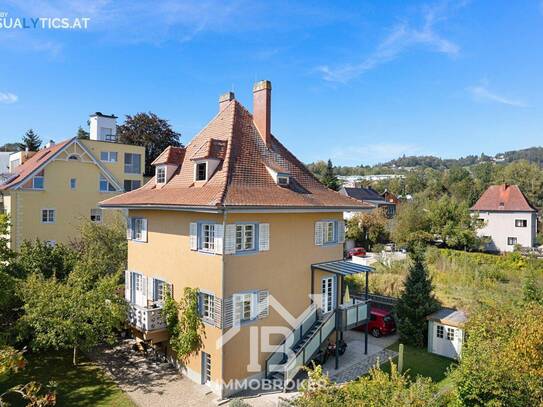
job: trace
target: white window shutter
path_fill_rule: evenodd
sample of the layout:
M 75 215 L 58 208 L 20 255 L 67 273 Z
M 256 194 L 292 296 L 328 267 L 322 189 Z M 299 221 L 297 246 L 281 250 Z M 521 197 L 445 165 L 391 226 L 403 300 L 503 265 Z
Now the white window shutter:
M 142 296 L 144 300 L 144 302 L 143 306 L 147 306 L 146 301 L 148 297 L 147 296 L 148 289 L 147 284 L 147 277 L 143 275 L 142 276 Z
M 338 243 L 344 243 L 345 241 L 345 223 L 343 220 L 339 220 L 341 221 L 338 221 Z
M 269 251 L 270 247 L 270 239 L 269 237 L 270 225 L 266 223 L 262 223 L 260 224 L 259 225 L 259 251 Z
M 131 272 L 127 270 L 125 270 L 125 297 L 126 301 L 130 302 L 131 300 Z
M 222 301 L 220 298 L 214 297 L 214 323 L 217 328 L 221 328 L 222 324 Z
M 258 292 L 253 292 L 255 293 L 251 293 L 251 319 L 257 319 L 259 316 L 259 299 Z
M 224 230 L 224 226 L 221 224 L 215 224 L 214 227 L 214 246 L 215 254 L 223 254 L 223 244 Z
M 262 290 L 258 292 L 258 318 L 261 319 L 269 316 L 269 291 L 267 290 Z
M 227 298 L 223 300 L 222 307 L 222 320 L 221 322 L 222 328 L 228 328 L 232 327 L 233 323 L 233 298 L 231 297 L 227 297 Z
M 148 277 L 147 280 L 147 297 L 148 301 L 152 302 L 155 301 L 155 295 L 154 291 L 155 287 L 155 279 L 152 277 Z
M 127 219 L 127 240 L 131 240 L 132 238 L 132 219 L 133 218 L 129 217 Z
M 324 223 L 320 221 L 315 222 L 315 245 L 319 246 L 323 245 L 324 224 Z
M 145 218 L 141 220 L 142 224 L 142 240 L 143 242 L 147 242 L 147 218 L 146 220 Z
M 224 254 L 228 255 L 233 254 L 235 254 L 236 248 L 236 225 L 234 224 L 227 224 L 225 228 L 224 241 Z
M 240 325 L 242 309 L 242 304 L 241 300 L 242 298 L 243 297 L 238 294 L 234 294 L 232 297 L 232 313 L 233 317 L 232 322 L 232 326 L 238 326 Z
M 198 250 L 198 242 L 197 233 L 198 227 L 197 223 L 193 222 L 191 223 L 190 224 L 190 228 L 189 232 L 190 238 L 189 237 L 190 243 L 190 249 L 193 250 Z

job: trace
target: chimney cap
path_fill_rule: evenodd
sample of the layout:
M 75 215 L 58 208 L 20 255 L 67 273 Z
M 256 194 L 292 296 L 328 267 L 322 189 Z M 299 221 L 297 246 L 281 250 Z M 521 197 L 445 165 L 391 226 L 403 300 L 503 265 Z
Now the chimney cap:
M 235 95 L 234 92 L 226 92 L 219 96 L 219 103 L 231 101 L 235 99 Z
M 256 82 L 253 87 L 253 92 L 259 91 L 262 90 L 267 89 L 271 90 L 272 88 L 271 81 L 267 80 L 262 80 L 257 82 Z
M 119 118 L 117 116 L 113 114 L 109 115 L 106 115 L 100 112 L 95 112 L 95 113 L 90 115 L 90 117 L 103 117 L 108 118 L 115 119 Z

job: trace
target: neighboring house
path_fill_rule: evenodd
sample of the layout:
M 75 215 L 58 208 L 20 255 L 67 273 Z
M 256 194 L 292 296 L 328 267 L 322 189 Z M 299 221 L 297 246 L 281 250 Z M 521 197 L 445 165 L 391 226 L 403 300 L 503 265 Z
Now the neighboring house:
M 381 196 L 388 202 L 393 204 L 398 205 L 400 202 L 397 196 L 386 189 L 385 190 Z
M 168 334 L 159 313 L 168 289 L 178 301 L 187 286 L 200 291 L 200 312 L 205 325 L 204 348 L 182 368 L 187 376 L 196 382 L 208 385 L 216 394 L 225 397 L 242 387 L 226 385 L 235 380 L 245 383 L 270 375 L 270 367 L 283 361 L 282 352 L 259 349 L 259 334 L 264 335 L 264 327 L 294 328 L 292 348 L 297 356 L 281 366 L 278 376 L 288 382 L 329 338 L 334 331 L 361 324 L 367 318 L 367 303 L 353 303 L 348 317 L 344 308 L 339 309 L 343 298 L 344 276 L 370 269 L 343 260 L 344 224 L 342 211 L 366 208 L 364 204 L 326 188 L 271 133 L 271 82 L 261 80 L 253 88 L 254 106 L 252 114 L 236 100 L 231 92 L 220 97 L 218 113 L 185 148 L 168 148 L 154 161 L 157 176 L 141 189 L 109 199 L 101 203 L 102 208 L 128 209 L 128 269 L 126 273 L 125 296 L 131 304 L 130 323 L 137 336 L 161 347 L 174 360 L 167 342 Z M 286 312 L 300 320 L 293 326 L 285 317 Z M 274 334 L 272 344 L 278 345 L 284 337 Z
M 426 317 L 428 324 L 428 352 L 455 359 L 459 359 L 460 357 L 465 335 L 464 326 L 467 320 L 467 315 L 463 312 L 458 310 L 447 308 L 443 308 Z
M 477 216 L 483 226 L 478 231 L 478 235 L 489 239 L 485 249 L 494 252 L 506 252 L 513 251 L 516 245 L 529 248 L 534 246 L 537 233 L 537 209 L 531 205 L 517 185 L 500 184 L 489 187 L 470 210 Z
M 396 212 L 396 203 L 387 201 L 385 198 L 376 191 L 370 187 L 366 188 L 360 187 L 342 187 L 339 191 L 339 193 L 345 196 L 353 198 L 366 204 L 364 211 L 370 211 L 377 208 L 385 208 L 387 216 L 392 219 Z M 351 219 L 355 212 L 350 211 L 344 214 L 346 220 Z
M 142 186 L 145 152 L 143 147 L 115 143 L 115 117 L 98 113 L 90 117 L 91 128 L 90 139 L 86 140 L 74 138 L 55 144 L 50 142 L 42 149 L 36 152 L 21 152 L 10 154 L 10 172 L 0 185 L 0 194 L 3 200 L 3 208 L 10 216 L 10 246 L 17 250 L 24 241 L 38 239 L 54 244 L 58 242 L 66 243 L 78 236 L 78 227 L 83 218 L 102 223 L 105 215 L 99 207 L 98 203 L 106 198 Z
M 4 174 L 8 172 L 9 172 L 9 164 L 10 158 L 9 158 L 12 153 L 13 152 L 6 152 L 2 151 L 1 153 L 0 151 L 0 174 Z

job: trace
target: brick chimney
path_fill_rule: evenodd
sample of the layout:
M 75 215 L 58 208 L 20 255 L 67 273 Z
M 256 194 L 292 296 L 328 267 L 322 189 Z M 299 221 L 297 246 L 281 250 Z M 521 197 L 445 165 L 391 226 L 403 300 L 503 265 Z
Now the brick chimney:
M 271 144 L 271 82 L 266 80 L 256 82 L 253 88 L 253 120 L 263 140 L 269 148 Z
M 233 92 L 229 92 L 222 94 L 219 98 L 219 112 L 221 112 L 227 106 L 229 102 L 235 99 L 235 96 Z

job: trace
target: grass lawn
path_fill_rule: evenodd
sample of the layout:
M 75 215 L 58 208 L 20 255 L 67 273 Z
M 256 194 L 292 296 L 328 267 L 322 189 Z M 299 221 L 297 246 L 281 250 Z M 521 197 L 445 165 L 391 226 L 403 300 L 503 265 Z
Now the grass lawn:
M 74 367 L 71 362 L 71 352 L 49 352 L 26 355 L 28 364 L 24 370 L 0 383 L 0 394 L 13 386 L 34 380 L 44 384 L 54 380 L 57 384 L 57 406 L 85 406 L 132 407 L 135 405 L 130 400 L 115 383 L 111 381 L 97 365 L 82 357 L 80 358 L 78 366 Z M 24 406 L 25 403 L 16 398 L 7 398 L 14 406 Z
M 423 349 L 406 345 L 404 345 L 404 371 L 412 378 L 414 378 L 418 375 L 431 378 L 433 382 L 437 383 L 440 388 L 447 386 L 448 382 L 446 375 L 447 370 L 449 366 L 453 367 L 457 364 L 454 360 L 430 353 Z M 398 352 L 399 348 L 399 342 L 397 342 L 387 348 L 389 349 Z M 390 372 L 390 363 L 382 364 L 382 370 L 386 372 Z M 398 363 L 396 359 L 394 363 Z

